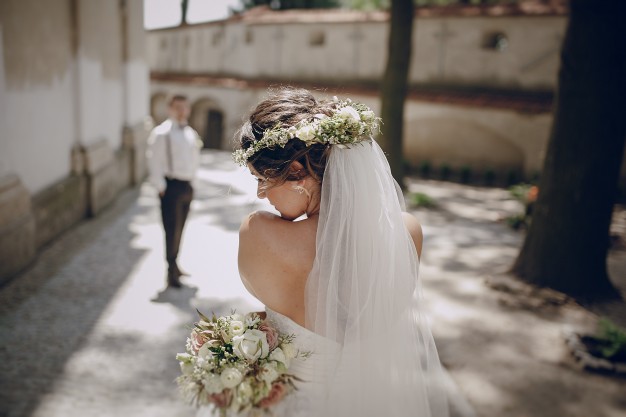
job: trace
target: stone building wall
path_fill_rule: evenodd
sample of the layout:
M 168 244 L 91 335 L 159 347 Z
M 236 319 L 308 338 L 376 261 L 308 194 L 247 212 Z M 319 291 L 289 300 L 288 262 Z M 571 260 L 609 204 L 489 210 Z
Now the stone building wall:
M 0 204 L 0 283 L 10 278 L 32 261 L 40 247 L 49 242 L 69 227 L 87 216 L 95 216 L 114 200 L 120 191 L 142 179 L 145 172 L 144 156 L 147 133 L 146 118 L 148 114 L 149 74 L 145 53 L 145 33 L 143 29 L 143 0 L 107 1 L 75 0 L 7 0 L 0 3 Z
M 414 23 L 412 59 L 409 76 L 411 87 L 405 114 L 405 156 L 408 164 L 415 168 L 426 165 L 434 169 L 471 170 L 475 177 L 491 173 L 511 179 L 532 179 L 540 171 L 552 121 L 552 98 L 556 86 L 560 47 L 567 22 L 566 10 L 557 9 L 526 10 L 497 7 L 461 7 L 454 9 L 418 9 Z M 327 11 L 273 11 L 255 9 L 224 21 L 149 31 L 147 45 L 151 74 L 151 113 L 156 120 L 163 118 L 165 98 L 170 93 L 185 92 L 199 112 L 190 122 L 202 135 L 206 127 L 206 111 L 220 111 L 223 117 L 222 134 L 218 141 L 223 149 L 232 147 L 232 138 L 245 114 L 272 85 L 289 84 L 324 91 L 326 95 L 358 97 L 379 110 L 378 87 L 386 63 L 387 45 L 387 15 L 381 12 Z M 626 184 L 625 163 L 622 176 Z
M 239 19 L 150 31 L 148 41 L 150 69 L 155 72 L 212 74 L 236 77 L 315 82 L 324 81 L 344 84 L 377 83 L 384 69 L 387 50 L 387 16 L 383 13 L 367 13 L 344 11 L 304 12 L 285 11 L 246 15 Z M 409 77 L 412 84 L 442 85 L 550 91 L 555 87 L 559 51 L 567 17 L 562 15 L 522 16 L 418 16 L 414 23 L 412 63 Z

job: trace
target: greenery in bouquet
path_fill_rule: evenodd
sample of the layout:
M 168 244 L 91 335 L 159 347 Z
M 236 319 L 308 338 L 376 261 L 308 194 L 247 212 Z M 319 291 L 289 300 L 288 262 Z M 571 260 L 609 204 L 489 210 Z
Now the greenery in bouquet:
M 297 351 L 293 344 L 294 336 L 279 333 L 272 324 L 255 313 L 243 315 L 234 312 L 230 315 L 209 318 L 199 312 L 200 319 L 194 326 L 186 343 L 186 352 L 177 354 L 176 358 L 180 364 L 182 374 L 176 381 L 184 398 L 199 407 L 213 405 L 221 416 L 227 416 L 229 412 L 240 413 L 255 411 L 262 414 L 278 403 L 295 388 L 296 377 L 287 373 L 292 360 L 298 357 L 306 357 L 311 353 Z

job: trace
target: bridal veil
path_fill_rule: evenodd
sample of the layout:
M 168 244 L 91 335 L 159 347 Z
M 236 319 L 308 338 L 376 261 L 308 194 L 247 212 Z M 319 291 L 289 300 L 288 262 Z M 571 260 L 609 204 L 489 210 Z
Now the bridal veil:
M 413 242 L 405 226 L 402 213 L 404 206 L 402 194 L 391 174 L 387 160 L 378 144 L 373 140 L 367 140 L 348 147 L 332 146 L 322 183 L 320 215 L 316 240 L 316 258 L 306 286 L 306 327 L 332 341 L 337 353 L 326 357 L 323 361 L 329 381 L 316 399 L 323 410 L 319 417 L 357 416 L 362 417 L 448 417 L 448 407 L 441 366 L 430 330 L 422 311 L 418 273 L 419 262 Z

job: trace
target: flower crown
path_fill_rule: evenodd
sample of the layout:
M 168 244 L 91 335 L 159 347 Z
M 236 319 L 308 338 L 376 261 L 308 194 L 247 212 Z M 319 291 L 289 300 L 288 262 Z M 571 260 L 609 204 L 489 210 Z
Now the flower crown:
M 354 102 L 349 99 L 340 101 L 334 97 L 337 104 L 333 111 L 332 117 L 319 113 L 312 119 L 307 119 L 287 128 L 279 124 L 265 131 L 262 138 L 252 143 L 249 148 L 236 150 L 233 154 L 233 158 L 237 164 L 245 166 L 254 154 L 265 148 L 285 147 L 289 140 L 298 138 L 308 146 L 318 143 L 344 146 L 366 140 L 373 134 L 378 131 L 381 120 L 370 108 L 363 104 Z

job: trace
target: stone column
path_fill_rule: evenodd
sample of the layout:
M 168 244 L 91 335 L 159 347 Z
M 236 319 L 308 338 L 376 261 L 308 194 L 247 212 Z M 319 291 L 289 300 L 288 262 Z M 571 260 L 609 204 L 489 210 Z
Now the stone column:
M 149 109 L 149 71 L 146 54 L 146 35 L 143 26 L 143 0 L 123 0 L 120 4 L 120 11 L 122 31 L 122 58 L 124 86 L 123 105 L 124 112 L 123 149 L 129 154 L 130 185 L 138 185 L 146 175 L 146 168 L 145 153 L 148 133 L 151 126 L 146 120 Z

